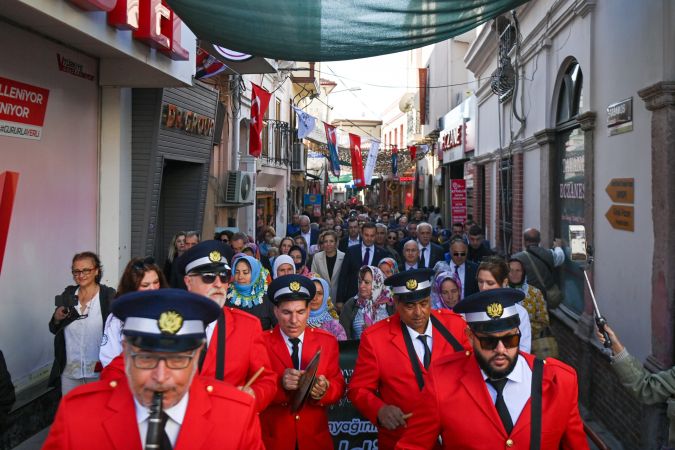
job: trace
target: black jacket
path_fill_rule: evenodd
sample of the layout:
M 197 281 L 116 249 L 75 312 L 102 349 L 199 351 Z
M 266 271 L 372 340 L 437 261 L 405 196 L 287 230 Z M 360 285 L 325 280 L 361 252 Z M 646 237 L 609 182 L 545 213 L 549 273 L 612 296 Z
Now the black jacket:
M 0 350 L 0 432 L 4 429 L 4 425 L 6 421 L 6 418 L 15 400 L 15 390 L 9 373 L 6 364 L 3 353 Z
M 66 347 L 64 329 L 77 318 L 71 315 L 56 325 L 53 314 L 49 323 L 49 329 L 51 333 L 55 335 L 54 340 L 54 353 L 55 359 L 50 373 L 49 382 L 49 386 L 60 387 L 60 377 L 65 367 L 66 361 Z M 99 299 L 102 318 L 102 332 L 104 329 L 106 320 L 110 312 L 110 305 L 115 295 L 115 289 L 104 285 L 100 285 Z M 63 294 L 74 295 L 79 286 L 69 286 L 64 289 Z

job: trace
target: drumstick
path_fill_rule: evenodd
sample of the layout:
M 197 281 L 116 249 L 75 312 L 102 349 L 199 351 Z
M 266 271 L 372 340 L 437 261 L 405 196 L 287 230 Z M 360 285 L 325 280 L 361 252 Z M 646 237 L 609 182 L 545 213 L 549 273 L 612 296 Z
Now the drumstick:
M 250 378 L 244 386 L 244 388 L 249 388 L 256 380 L 262 373 L 264 370 L 264 366 L 262 367 L 260 367 L 256 373 Z
M 409 413 L 403 415 L 403 419 L 406 420 L 413 416 L 413 412 Z

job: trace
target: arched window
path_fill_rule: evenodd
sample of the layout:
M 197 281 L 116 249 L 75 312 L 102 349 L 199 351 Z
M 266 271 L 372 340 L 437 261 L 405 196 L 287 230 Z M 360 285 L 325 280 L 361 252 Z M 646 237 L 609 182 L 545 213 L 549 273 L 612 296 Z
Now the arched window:
M 570 242 L 570 236 L 578 226 L 585 225 L 584 201 L 586 180 L 585 167 L 585 149 L 584 134 L 577 120 L 582 103 L 583 73 L 577 60 L 571 60 L 568 64 L 559 80 L 558 96 L 556 100 L 556 189 L 558 193 L 554 216 L 558 218 L 555 223 L 556 237 L 560 237 L 566 242 Z M 565 297 L 563 304 L 568 310 L 578 315 L 582 313 L 584 305 L 584 295 L 583 274 L 578 265 L 567 258 L 560 271 L 560 287 Z

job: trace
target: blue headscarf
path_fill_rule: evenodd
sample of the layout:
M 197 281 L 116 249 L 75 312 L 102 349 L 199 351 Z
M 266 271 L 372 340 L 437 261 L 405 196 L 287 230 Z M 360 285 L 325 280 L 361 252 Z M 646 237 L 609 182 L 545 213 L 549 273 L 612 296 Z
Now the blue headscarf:
M 263 297 L 267 290 L 267 281 L 268 271 L 260 263 L 259 261 L 252 257 L 247 255 L 239 255 L 234 258 L 232 267 L 234 272 L 236 272 L 236 267 L 239 262 L 243 260 L 248 264 L 251 270 L 251 282 L 245 285 L 235 282 L 231 283 L 228 289 L 227 298 L 227 302 L 235 306 L 250 308 L 263 302 Z
M 311 277 L 311 280 L 320 282 L 323 288 L 323 300 L 320 308 L 315 311 L 310 310 L 308 325 L 315 328 L 320 326 L 326 322 L 333 319 L 329 311 L 328 302 L 330 294 L 330 286 L 326 280 L 316 275 Z

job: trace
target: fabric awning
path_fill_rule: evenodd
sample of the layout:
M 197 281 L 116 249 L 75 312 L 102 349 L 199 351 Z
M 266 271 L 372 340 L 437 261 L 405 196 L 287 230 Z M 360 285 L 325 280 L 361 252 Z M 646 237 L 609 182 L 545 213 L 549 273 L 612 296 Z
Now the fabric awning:
M 330 61 L 362 58 L 412 49 L 448 39 L 466 32 L 487 21 L 528 1 L 526 0 L 449 0 L 434 2 L 422 0 L 256 0 L 167 0 L 171 7 L 199 38 L 235 50 L 262 57 L 294 61 Z

